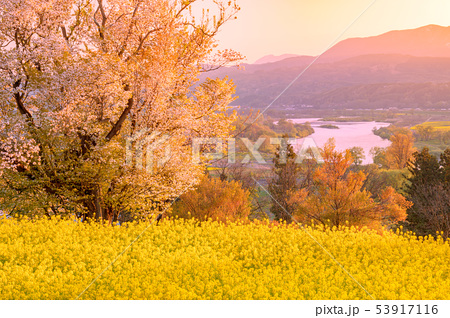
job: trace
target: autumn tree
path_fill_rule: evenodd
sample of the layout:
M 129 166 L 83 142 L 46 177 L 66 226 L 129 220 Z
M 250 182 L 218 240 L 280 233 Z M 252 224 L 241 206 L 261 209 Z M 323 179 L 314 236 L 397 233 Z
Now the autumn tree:
M 255 173 L 251 170 L 247 164 L 239 163 L 232 163 L 228 162 L 228 159 L 223 159 L 216 163 L 215 165 L 216 170 L 214 175 L 216 175 L 223 181 L 234 181 L 240 183 L 241 187 L 249 192 L 252 202 L 252 208 L 248 219 L 267 219 L 267 215 L 265 211 L 266 207 L 270 205 L 270 199 L 266 196 L 259 196 L 259 188 L 255 180 Z M 259 178 L 261 178 L 261 172 L 259 172 Z
M 334 140 L 330 139 L 324 146 L 321 154 L 324 162 L 317 170 L 314 177 L 315 187 L 307 192 L 304 188 L 293 194 L 289 202 L 297 207 L 295 214 L 299 221 L 304 223 L 315 221 L 327 225 L 339 227 L 346 224 L 355 225 L 374 225 L 394 223 L 406 219 L 406 208 L 409 207 L 409 202 L 392 188 L 388 187 L 384 189 L 376 200 L 372 198 L 370 193 L 362 188 L 367 175 L 361 171 L 355 172 L 350 170 L 353 160 L 350 150 L 342 151 L 336 150 Z
M 394 188 L 398 192 L 403 192 L 405 185 L 408 181 L 409 173 L 407 170 L 400 170 L 380 169 L 376 164 L 366 165 L 367 166 L 358 167 L 366 176 L 365 183 L 364 181 L 363 189 L 365 189 L 372 194 L 372 198 L 377 198 L 384 189 L 388 186 Z
M 391 126 L 385 127 L 375 128 L 372 130 L 374 134 L 386 140 L 390 140 L 393 135 L 400 134 L 409 134 L 410 132 L 409 128 L 402 127 L 398 127 L 394 125 L 389 125 Z
M 223 221 L 221 222 L 244 220 L 248 219 L 252 209 L 251 202 L 250 191 L 243 188 L 240 182 L 234 181 L 226 181 L 204 175 L 199 185 L 194 189 L 189 191 L 181 196 L 178 201 L 174 204 L 172 215 L 187 219 L 194 218 L 200 221 L 208 220 L 209 219 Z
M 388 166 L 392 169 L 402 169 L 407 167 L 408 163 L 413 157 L 413 153 L 415 152 L 414 143 L 414 138 L 411 132 L 406 133 L 397 133 L 393 135 L 390 139 L 392 143 L 386 150 L 386 159 Z
M 418 139 L 422 141 L 428 141 L 432 138 L 435 131 L 435 130 L 432 126 L 426 125 L 419 125 L 415 127 L 415 131 L 418 136 Z
M 289 120 L 284 119 L 280 119 L 274 127 L 275 128 L 273 129 L 282 134 L 287 134 L 289 137 L 294 138 L 303 138 L 308 136 L 314 133 L 314 129 L 311 126 L 309 122 L 307 122 L 303 124 L 296 124 Z
M 225 22 L 234 17 L 239 8 L 233 1 L 213 1 L 216 8 L 196 16 L 191 9 L 200 2 L 196 0 L 56 0 L 34 1 L 13 0 L 1 2 L 0 11 L 0 185 L 3 200 L 0 208 L 9 211 L 52 214 L 79 212 L 88 216 L 112 220 L 122 213 L 147 213 L 157 205 L 169 202 L 194 185 L 203 171 L 202 165 L 191 160 L 191 139 L 198 137 L 227 137 L 230 131 L 233 118 L 227 115 L 228 105 L 233 99 L 234 88 L 231 80 L 209 79 L 192 89 L 200 73 L 240 59 L 233 51 L 216 51 L 216 35 Z
M 364 153 L 364 149 L 361 147 L 353 147 L 350 149 L 350 153 L 353 159 L 353 164 L 356 166 L 360 166 L 366 158 Z
M 375 164 L 380 168 L 388 168 L 388 163 L 386 159 L 386 148 L 380 147 L 373 147 L 370 151 L 370 155 L 372 156 L 374 164 Z
M 302 161 L 300 166 L 301 170 L 301 178 L 299 181 L 299 188 L 303 189 L 310 190 L 314 187 L 314 176 L 317 169 L 319 165 L 318 150 L 314 151 L 311 147 L 305 150 L 303 155 L 304 157 L 296 161 Z
M 370 197 L 369 193 L 361 190 L 365 176 L 362 172 L 355 173 L 353 172 L 346 173 L 354 160 L 349 150 L 342 152 L 336 151 L 334 140 L 330 140 L 324 147 L 322 152 L 322 156 L 324 163 L 316 172 L 314 179 L 316 183 L 315 190 L 309 193 L 304 193 L 305 201 L 301 206 L 297 214 L 302 222 L 309 220 L 315 220 L 325 224 L 329 221 L 331 225 L 336 226 L 344 225 L 346 221 L 353 223 L 361 223 L 361 219 L 371 213 L 374 209 L 374 204 Z

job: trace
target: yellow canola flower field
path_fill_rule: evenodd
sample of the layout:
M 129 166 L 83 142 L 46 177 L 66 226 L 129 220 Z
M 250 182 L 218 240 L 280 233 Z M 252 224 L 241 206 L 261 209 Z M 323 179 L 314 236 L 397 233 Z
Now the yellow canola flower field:
M 368 294 L 377 299 L 450 299 L 450 245 L 441 239 L 418 238 L 410 234 L 397 234 L 389 232 L 380 235 L 373 231 L 347 228 L 338 231 L 329 229 L 325 230 L 251 223 L 226 225 L 215 222 L 196 223 L 192 221 L 175 220 L 162 222 L 158 225 L 146 223 L 132 224 L 126 227 L 81 223 L 70 220 L 55 220 L 22 221 L 1 219 L 0 226 L 0 299 L 265 299 L 371 299 Z M 352 275 L 354 280 L 336 263 L 338 262 Z M 318 244 L 319 242 L 335 259 L 331 258 Z M 133 245 L 126 249 L 134 241 Z

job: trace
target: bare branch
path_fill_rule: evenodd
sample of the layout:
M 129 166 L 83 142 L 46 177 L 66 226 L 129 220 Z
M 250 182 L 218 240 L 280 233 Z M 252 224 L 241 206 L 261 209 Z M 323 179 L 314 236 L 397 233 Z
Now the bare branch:
M 127 34 L 122 44 L 122 47 L 117 55 L 122 56 L 126 49 L 129 38 L 131 36 L 133 28 L 135 22 L 135 18 L 139 8 L 141 1 L 139 1 L 136 5 L 136 7 L 134 8 L 130 23 Z M 116 21 L 120 19 L 121 15 Z
M 101 25 L 103 29 L 105 28 L 106 24 L 107 18 L 103 5 L 103 0 L 98 0 L 98 3 L 99 7 L 102 17 L 102 25 Z
M 163 29 L 164 28 L 160 27 L 149 31 L 141 40 L 139 45 L 135 52 L 131 55 L 133 56 L 136 56 L 140 51 L 144 45 L 145 42 L 150 35 L 150 34 L 154 33 Z M 131 56 L 130 56 L 125 60 L 127 61 L 129 60 Z

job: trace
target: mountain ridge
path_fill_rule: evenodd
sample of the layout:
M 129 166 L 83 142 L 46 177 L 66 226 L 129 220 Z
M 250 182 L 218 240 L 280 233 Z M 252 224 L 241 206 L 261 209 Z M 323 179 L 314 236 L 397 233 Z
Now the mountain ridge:
M 322 54 L 317 61 L 319 63 L 328 63 L 360 55 L 377 54 L 399 54 L 428 57 L 450 57 L 450 26 L 446 27 L 433 24 L 419 27 L 420 28 L 401 30 L 394 30 L 383 33 L 379 35 L 364 37 L 355 37 L 346 39 L 339 42 Z M 272 63 L 276 63 L 289 58 L 304 57 L 316 58 L 319 56 L 312 56 L 296 54 L 284 54 L 279 56 L 271 55 L 266 55 L 250 65 L 255 65 L 266 64 L 263 62 Z M 375 42 L 377 44 L 372 44 L 368 47 L 366 43 Z M 384 46 L 378 50 L 373 46 Z M 427 42 L 431 47 L 424 46 Z M 420 42 L 420 45 L 413 44 Z M 435 36 L 430 37 L 430 34 Z
M 232 105 L 261 109 L 272 103 L 280 93 L 290 86 L 273 105 L 273 108 L 299 108 L 307 106 L 317 108 L 446 108 L 450 108 L 450 37 L 450 27 L 443 27 L 435 25 L 429 25 L 417 29 L 391 31 L 378 36 L 363 38 L 354 38 L 341 41 L 319 58 L 312 56 L 295 56 L 271 63 L 259 64 L 244 64 L 244 70 L 226 68 L 204 75 L 210 77 L 222 77 L 227 76 L 233 80 L 237 87 L 236 94 L 240 97 Z M 302 74 L 292 85 L 292 81 Z
M 294 54 L 289 54 L 275 55 L 269 54 L 271 55 L 267 55 L 259 59 L 253 63 L 251 64 L 264 64 L 277 62 L 288 58 L 301 56 L 300 55 Z

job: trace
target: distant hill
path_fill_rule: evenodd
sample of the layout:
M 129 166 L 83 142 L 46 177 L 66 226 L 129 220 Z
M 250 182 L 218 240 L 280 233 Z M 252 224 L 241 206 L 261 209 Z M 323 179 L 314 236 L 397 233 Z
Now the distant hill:
M 304 73 L 282 96 L 273 106 L 277 108 L 289 107 L 342 108 L 446 108 L 450 106 L 450 28 L 431 25 L 413 30 L 393 31 L 376 37 L 350 39 L 342 41 L 329 50 Z M 235 81 L 239 98 L 234 104 L 255 108 L 264 108 L 274 100 L 315 58 L 310 56 L 296 56 L 269 63 L 244 65 L 244 71 L 233 68 L 226 68 L 204 75 L 211 77 L 222 77 L 227 75 Z
M 376 54 L 398 54 L 425 57 L 450 57 L 450 27 L 446 27 L 435 25 L 430 25 L 419 28 L 410 30 L 393 31 L 377 36 L 362 38 L 355 38 L 347 39 L 338 43 L 324 54 L 321 58 L 327 62 L 336 61 L 361 55 Z
M 277 56 L 273 55 L 268 55 L 261 58 L 252 64 L 261 64 L 272 63 L 276 62 L 289 58 L 293 57 L 297 57 L 299 55 L 291 54 L 286 54 Z

